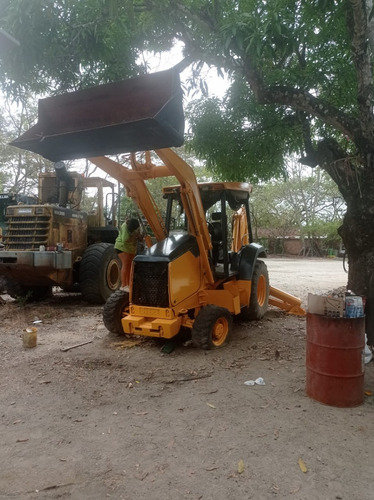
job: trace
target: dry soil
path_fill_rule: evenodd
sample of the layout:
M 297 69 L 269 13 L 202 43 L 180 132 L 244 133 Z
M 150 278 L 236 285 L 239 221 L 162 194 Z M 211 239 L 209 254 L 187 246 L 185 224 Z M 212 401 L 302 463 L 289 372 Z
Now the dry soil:
M 191 347 L 187 338 L 176 339 L 170 354 L 162 354 L 160 341 L 117 337 L 107 332 L 102 322 L 102 308 L 88 305 L 77 295 L 56 294 L 49 302 L 23 306 L 3 296 L 5 303 L 0 306 L 1 400 L 0 421 L 0 499 L 69 499 L 234 500 L 259 499 L 368 500 L 374 498 L 372 483 L 373 467 L 374 403 L 369 391 L 374 391 L 374 362 L 365 366 L 365 401 L 356 408 L 338 408 L 321 404 L 307 397 L 305 390 L 305 354 L 306 320 L 271 308 L 262 322 L 235 323 L 231 342 L 224 349 L 204 351 Z M 272 285 L 301 297 L 305 303 L 308 292 L 324 292 L 345 284 L 346 279 L 341 260 L 267 259 Z M 32 350 L 23 348 L 21 337 L 23 329 L 32 326 L 38 327 L 38 346 Z M 243 382 L 263 377 L 265 385 L 246 386 Z M 65 352 L 62 348 L 89 341 L 93 342 Z

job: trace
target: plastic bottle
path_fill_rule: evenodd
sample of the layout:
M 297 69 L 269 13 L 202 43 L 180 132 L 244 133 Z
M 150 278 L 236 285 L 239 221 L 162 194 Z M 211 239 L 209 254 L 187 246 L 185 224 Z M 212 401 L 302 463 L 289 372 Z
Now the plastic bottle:
M 356 317 L 356 311 L 355 298 L 354 300 L 353 296 L 346 296 L 345 301 L 345 316 L 349 318 L 353 318 Z

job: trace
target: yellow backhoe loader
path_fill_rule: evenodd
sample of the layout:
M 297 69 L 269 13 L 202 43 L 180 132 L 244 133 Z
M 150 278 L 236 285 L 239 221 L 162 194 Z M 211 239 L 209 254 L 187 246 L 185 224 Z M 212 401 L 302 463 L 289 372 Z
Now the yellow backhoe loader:
M 184 328 L 190 329 L 193 343 L 204 349 L 220 347 L 226 343 L 232 329 L 232 317 L 238 315 L 245 319 L 261 319 L 267 310 L 269 302 L 293 314 L 304 314 L 300 300 L 270 286 L 267 268 L 262 259 L 265 255 L 265 248 L 252 241 L 249 205 L 251 186 L 246 183 L 219 182 L 198 184 L 193 169 L 169 147 L 182 144 L 184 121 L 179 76 L 172 70 L 43 100 L 39 105 L 39 123 L 15 141 L 14 145 L 37 152 L 54 161 L 70 158 L 86 157 L 105 172 L 125 186 L 128 196 L 133 199 L 147 220 L 157 241 L 134 258 L 132 266 L 130 292 L 119 290 L 111 295 L 104 306 L 103 319 L 107 329 L 113 332 L 170 339 Z M 163 195 L 167 202 L 165 217 L 160 211 L 147 187 L 147 179 L 174 176 L 180 184 L 163 188 Z M 131 165 L 125 166 L 104 155 L 131 152 Z M 140 161 L 136 151 L 146 151 Z M 172 225 L 179 213 L 177 228 Z

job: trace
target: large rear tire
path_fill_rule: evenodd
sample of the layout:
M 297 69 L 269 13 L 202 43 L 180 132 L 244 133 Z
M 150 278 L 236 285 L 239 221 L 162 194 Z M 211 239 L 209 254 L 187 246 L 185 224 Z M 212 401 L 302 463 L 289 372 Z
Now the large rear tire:
M 98 243 L 89 246 L 85 252 L 80 263 L 79 276 L 79 283 L 83 299 L 91 303 L 104 303 L 111 295 L 115 291 L 120 287 L 120 262 L 112 244 L 106 243 Z
M 129 305 L 129 293 L 121 290 L 118 290 L 110 296 L 106 302 L 103 309 L 103 321 L 105 326 L 109 331 L 120 335 L 124 334 L 121 321 L 123 314 Z
M 232 328 L 232 317 L 230 311 L 222 307 L 211 305 L 205 305 L 199 312 L 195 320 L 191 333 L 192 341 L 195 346 L 206 350 L 219 348 L 224 346 L 227 342 L 231 334 Z
M 242 308 L 240 316 L 245 320 L 260 320 L 264 316 L 268 309 L 269 289 L 269 279 L 267 267 L 263 261 L 258 260 L 255 265 L 254 271 L 252 276 L 251 297 L 250 295 L 249 305 Z

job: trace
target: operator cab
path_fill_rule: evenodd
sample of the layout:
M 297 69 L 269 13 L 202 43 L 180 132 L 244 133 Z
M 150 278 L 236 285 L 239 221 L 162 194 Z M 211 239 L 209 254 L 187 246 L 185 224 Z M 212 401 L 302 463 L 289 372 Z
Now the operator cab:
M 216 279 L 225 278 L 237 274 L 238 270 L 238 261 L 237 254 L 243 246 L 252 241 L 252 234 L 249 207 L 249 197 L 253 187 L 246 183 L 223 183 L 205 183 L 199 184 L 199 189 L 211 240 L 212 248 L 210 252 L 210 260 L 213 273 Z M 187 218 L 184 213 L 180 195 L 180 186 L 168 186 L 163 189 L 164 197 L 167 201 L 165 224 L 168 234 L 175 234 L 179 232 L 188 232 Z

